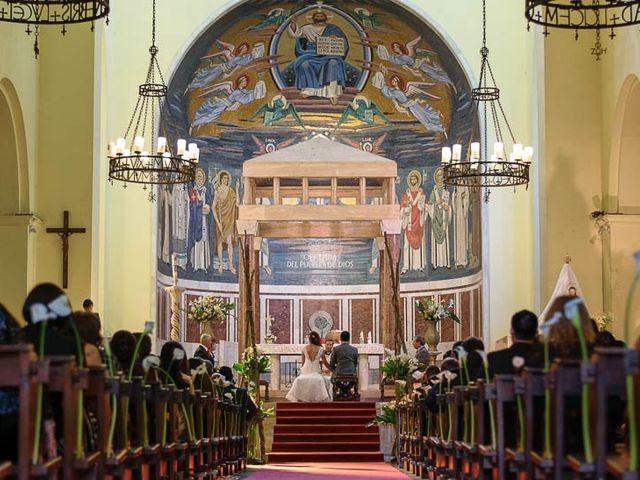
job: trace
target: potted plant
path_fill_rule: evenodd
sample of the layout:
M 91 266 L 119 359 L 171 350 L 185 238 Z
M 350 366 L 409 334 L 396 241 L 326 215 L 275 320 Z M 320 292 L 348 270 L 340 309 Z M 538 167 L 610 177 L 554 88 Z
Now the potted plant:
M 444 318 L 449 318 L 459 324 L 460 320 L 454 312 L 455 303 L 452 298 L 447 305 L 445 300 L 437 302 L 435 296 L 416 301 L 416 307 L 425 322 L 426 329 L 425 338 L 429 352 L 436 352 L 440 341 L 440 336 L 436 325 Z
M 381 409 L 379 413 L 367 424 L 367 428 L 378 424 L 380 435 L 380 447 L 383 454 L 385 462 L 390 462 L 395 456 L 396 423 L 397 405 L 397 401 L 391 401 L 380 404 Z

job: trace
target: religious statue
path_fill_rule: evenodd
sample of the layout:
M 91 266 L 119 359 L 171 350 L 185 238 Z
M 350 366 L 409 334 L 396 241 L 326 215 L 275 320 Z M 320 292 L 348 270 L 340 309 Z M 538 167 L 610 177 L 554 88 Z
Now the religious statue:
M 185 270 L 188 262 L 188 253 L 189 247 L 188 242 L 189 228 L 190 196 L 187 184 L 175 184 L 171 194 L 171 202 L 172 212 L 171 210 L 172 228 L 171 232 L 172 238 L 172 248 L 176 258 L 176 264 Z
M 265 338 L 265 343 L 270 344 L 274 344 L 277 339 L 277 338 L 272 332 L 272 324 L 274 319 L 273 316 L 269 315 L 265 317 L 266 330 L 264 340 Z
M 373 86 L 380 89 L 383 96 L 387 98 L 391 99 L 397 111 L 412 116 L 426 128 L 430 132 L 444 132 L 444 128 L 442 124 L 442 114 L 423 101 L 434 100 L 439 100 L 440 97 L 427 92 L 426 89 L 431 88 L 434 83 L 420 82 L 406 82 L 404 78 L 394 73 L 389 77 L 389 85 L 386 84 L 383 71 L 379 71 L 374 76 L 372 83 Z
M 468 186 L 456 186 L 453 195 L 454 234 L 454 258 L 456 267 L 466 267 L 468 263 L 469 237 L 469 218 L 470 196 Z
M 215 194 L 213 201 L 213 215 L 216 226 L 216 249 L 219 263 L 218 270 L 221 274 L 223 270 L 223 244 L 227 246 L 228 268 L 234 275 L 236 272 L 233 261 L 233 249 L 236 238 L 236 222 L 238 213 L 239 199 L 238 193 L 239 187 L 239 181 L 236 181 L 235 191 L 230 185 L 231 175 L 227 170 L 222 170 L 217 174 Z
M 251 103 L 257 99 L 265 98 L 266 88 L 264 81 L 257 81 L 255 88 L 249 88 L 249 79 L 248 75 L 244 74 L 236 78 L 235 82 L 228 81 L 219 83 L 206 89 L 199 97 L 211 98 L 198 107 L 191 123 L 191 128 L 198 127 L 216 121 L 227 110 L 237 110 L 241 105 L 245 105 Z
M 296 59 L 293 64 L 293 69 L 295 76 L 295 87 L 301 90 L 302 96 L 312 96 L 328 98 L 334 106 L 347 83 L 347 75 L 344 60 L 350 48 L 346 34 L 337 26 L 328 22 L 328 15 L 319 7 L 309 16 L 312 23 L 300 26 L 292 19 L 287 29 L 288 35 L 295 39 L 295 51 Z
M 360 344 L 364 344 L 365 342 L 364 332 L 362 331 L 360 331 L 359 338 L 359 342 Z
M 452 208 L 450 202 L 450 196 L 449 192 L 444 184 L 444 173 L 442 168 L 437 168 L 433 176 L 435 183 L 427 204 L 427 212 L 431 219 L 431 260 L 433 268 L 445 267 L 450 268 L 449 249 L 449 226 L 452 214 Z
M 423 271 L 426 264 L 426 241 L 424 233 L 424 223 L 426 216 L 425 206 L 426 198 L 422 186 L 422 174 L 417 170 L 412 170 L 407 177 L 407 183 L 408 187 L 402 196 L 400 204 L 401 210 L 401 224 L 404 232 L 403 253 L 403 263 L 401 272 L 405 273 L 409 270 L 418 270 Z
M 191 264 L 195 272 L 199 270 L 207 271 L 210 265 L 211 257 L 211 247 L 210 243 L 211 225 L 210 207 L 211 201 L 211 194 L 206 185 L 206 174 L 203 169 L 197 168 L 195 176 L 195 182 L 189 193 L 189 247 Z

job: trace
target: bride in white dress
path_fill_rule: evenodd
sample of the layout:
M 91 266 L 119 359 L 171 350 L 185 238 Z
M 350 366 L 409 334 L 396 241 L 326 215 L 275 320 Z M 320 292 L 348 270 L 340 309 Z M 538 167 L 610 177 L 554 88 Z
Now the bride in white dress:
M 323 402 L 332 400 L 331 393 L 330 377 L 322 375 L 321 371 L 321 361 L 328 370 L 329 367 L 324 355 L 324 348 L 321 346 L 319 334 L 313 330 L 309 335 L 309 343 L 303 348 L 302 355 L 302 367 L 299 375 L 295 380 L 290 390 L 286 396 L 286 399 L 292 402 Z

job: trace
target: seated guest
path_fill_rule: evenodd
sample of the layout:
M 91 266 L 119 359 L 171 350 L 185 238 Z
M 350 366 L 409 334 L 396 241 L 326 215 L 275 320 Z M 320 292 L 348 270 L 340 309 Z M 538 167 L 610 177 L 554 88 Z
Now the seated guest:
M 16 439 L 18 435 L 18 424 L 17 426 L 19 404 L 18 393 L 16 389 L 0 389 L 0 431 L 3 433 L 0 436 L 0 462 L 15 460 L 17 453 L 17 444 Z M 0 303 L 0 345 L 9 345 L 21 342 L 20 328 L 16 319 Z
M 179 390 L 191 387 L 191 378 L 188 372 L 188 362 L 186 357 L 186 353 L 183 346 L 179 343 L 174 341 L 169 341 L 164 344 L 161 350 L 160 357 L 161 363 L 160 367 L 171 376 L 171 380 L 164 378 L 165 374 L 161 375 L 161 380 L 166 384 L 174 383 Z
M 227 366 L 221 366 L 219 372 L 222 376 L 223 375 L 226 381 L 230 382 L 229 386 L 225 387 L 225 393 L 230 392 L 234 395 L 234 402 L 237 404 L 246 406 L 247 419 L 250 420 L 258 413 L 258 408 L 251 397 L 249 395 L 246 389 L 235 386 L 235 382 L 231 368 Z
M 194 358 L 199 358 L 208 362 L 211 364 L 211 367 L 215 366 L 215 357 L 214 352 L 215 348 L 215 344 L 211 335 L 205 333 L 200 336 L 200 344 L 194 353 Z
M 427 349 L 425 345 L 425 340 L 423 336 L 414 336 L 413 342 L 413 346 L 416 351 L 415 356 L 417 360 L 422 366 L 421 370 L 424 370 L 429 363 L 429 357 Z
M 136 339 L 132 333 L 126 330 L 119 330 L 113 334 L 109 343 L 114 363 L 114 370 L 125 372 L 127 373 L 132 361 L 136 343 Z
M 144 369 L 142 365 L 142 360 L 151 354 L 152 347 L 152 343 L 151 338 L 148 334 L 144 334 L 141 332 L 134 332 L 133 335 L 136 341 L 136 344 L 140 340 L 137 357 L 135 360 L 134 375 L 139 376 L 144 376 Z
M 526 365 L 532 350 L 541 348 L 541 346 L 535 342 L 538 326 L 538 320 L 535 314 L 527 310 L 522 310 L 513 315 L 511 321 L 511 331 L 512 345 L 508 348 L 488 353 L 489 371 L 491 377 L 496 374 L 512 374 L 516 373 L 513 363 L 514 357 L 520 357 L 524 360 Z
M 39 344 L 41 329 L 40 321 L 48 320 L 44 341 L 44 355 L 77 355 L 76 341 L 67 335 L 68 323 L 73 312 L 67 296 L 58 286 L 48 283 L 35 286 L 27 297 L 23 307 L 23 316 L 28 325 L 23 328 L 23 337 L 25 341 L 34 345 L 34 349 L 37 351 Z
M 473 380 L 484 378 L 484 370 L 483 361 L 481 355 L 476 352 L 479 351 L 484 351 L 484 344 L 482 340 L 476 337 L 469 337 L 463 341 L 461 345 L 467 353 L 467 369 L 470 381 L 475 381 Z
M 100 322 L 96 314 L 77 311 L 73 313 L 72 320 L 74 322 L 80 338 L 83 344 L 84 359 L 86 367 L 99 366 L 103 363 L 99 347 L 102 341 L 102 337 L 100 333 Z M 74 333 L 70 327 L 66 332 L 68 336 L 74 337 Z

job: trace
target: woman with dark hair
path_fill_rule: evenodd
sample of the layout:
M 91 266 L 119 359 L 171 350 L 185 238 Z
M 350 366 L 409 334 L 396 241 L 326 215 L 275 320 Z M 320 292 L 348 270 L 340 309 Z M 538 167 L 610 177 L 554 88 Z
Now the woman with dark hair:
M 549 308 L 543 322 L 549 321 L 559 313 L 560 319 L 550 328 L 548 340 L 549 342 L 551 359 L 560 358 L 570 358 L 577 359 L 581 358 L 580 345 L 577 331 L 572 323 L 572 319 L 566 317 L 565 312 L 565 307 L 568 302 L 577 300 L 575 296 L 560 296 L 555 299 Z M 593 327 L 591 319 L 584 303 L 579 303 L 578 310 L 580 323 L 587 345 L 590 352 L 596 339 L 596 332 Z
M 321 361 L 327 369 L 329 369 L 320 340 L 320 336 L 317 332 L 313 331 L 309 334 L 309 342 L 303 349 L 301 358 L 302 364 L 300 374 L 295 380 L 289 392 L 285 397 L 290 401 L 295 402 L 299 401 L 314 402 L 328 401 L 332 400 L 330 384 L 330 378 L 321 374 Z
M 160 367 L 170 375 L 171 379 L 178 389 L 190 388 L 191 382 L 188 373 L 188 362 L 186 352 L 181 344 L 173 341 L 169 341 L 164 344 L 161 350 L 160 357 L 161 362 Z M 164 372 L 159 378 L 165 383 L 172 383 L 165 376 Z
M 124 330 L 119 330 L 112 335 L 110 342 L 110 348 L 115 361 L 115 369 L 118 371 L 128 372 L 132 361 L 135 348 L 136 340 L 134 336 L 130 331 Z
M 96 314 L 80 311 L 73 312 L 72 318 L 83 346 L 83 350 L 85 358 L 85 366 L 89 367 L 94 366 L 98 366 L 103 363 L 99 347 L 102 341 L 102 337 L 100 333 L 100 321 Z M 69 324 L 66 332 L 67 336 L 76 337 L 70 323 Z

